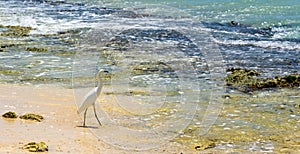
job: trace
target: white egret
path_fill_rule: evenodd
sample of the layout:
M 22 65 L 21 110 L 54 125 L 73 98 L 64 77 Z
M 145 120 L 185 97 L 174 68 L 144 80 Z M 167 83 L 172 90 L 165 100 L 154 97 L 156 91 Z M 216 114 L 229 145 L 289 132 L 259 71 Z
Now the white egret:
M 78 109 L 78 114 L 82 113 L 84 110 L 84 118 L 83 127 L 85 127 L 85 122 L 87 109 L 91 106 L 93 105 L 94 111 L 95 116 L 99 124 L 102 125 L 99 119 L 98 118 L 95 107 L 95 104 L 96 100 L 100 94 L 102 89 L 103 84 L 102 81 L 101 77 L 104 71 L 102 68 L 98 73 L 96 77 L 98 81 L 98 83 L 97 87 L 94 88 L 85 95 L 82 102 L 80 107 Z

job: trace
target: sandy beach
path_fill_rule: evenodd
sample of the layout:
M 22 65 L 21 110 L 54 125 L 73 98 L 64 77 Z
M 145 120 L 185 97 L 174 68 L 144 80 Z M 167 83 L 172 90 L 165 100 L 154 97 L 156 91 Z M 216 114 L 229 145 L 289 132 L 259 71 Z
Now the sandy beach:
M 130 151 L 118 148 L 105 143 L 99 139 L 87 128 L 77 127 L 82 124 L 82 120 L 76 112 L 77 108 L 74 102 L 73 91 L 72 89 L 67 89 L 62 87 L 47 85 L 32 86 L 7 84 L 1 84 L 0 87 L 0 111 L 1 115 L 9 111 L 13 111 L 20 115 L 27 113 L 33 113 L 42 115 L 45 119 L 40 122 L 36 122 L 28 120 L 16 119 L 8 119 L 1 117 L 0 122 L 0 153 L 31 153 L 21 147 L 30 142 L 44 142 L 48 145 L 49 149 L 48 153 L 196 153 L 196 150 L 191 150 L 186 147 L 176 143 L 169 143 L 160 148 L 147 151 Z

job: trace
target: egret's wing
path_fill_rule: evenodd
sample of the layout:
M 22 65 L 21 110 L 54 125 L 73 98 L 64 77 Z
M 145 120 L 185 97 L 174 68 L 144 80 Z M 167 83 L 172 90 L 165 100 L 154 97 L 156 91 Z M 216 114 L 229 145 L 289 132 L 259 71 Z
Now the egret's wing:
M 80 113 L 84 111 L 89 107 L 96 101 L 97 97 L 97 88 L 94 88 L 90 91 L 84 96 L 82 101 L 80 107 L 79 107 L 77 112 Z

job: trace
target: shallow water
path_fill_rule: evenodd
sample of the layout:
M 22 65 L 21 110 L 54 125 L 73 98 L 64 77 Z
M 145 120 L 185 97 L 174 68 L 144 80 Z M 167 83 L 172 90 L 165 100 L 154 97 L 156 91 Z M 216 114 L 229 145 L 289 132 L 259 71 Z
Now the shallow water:
M 81 2 L 73 2 L 19 1 L 1 1 L 1 25 L 14 25 L 29 26 L 37 29 L 31 31 L 29 37 L 14 38 L 6 37 L 1 37 L 1 44 L 7 45 L 14 44 L 19 44 L 2 50 L 10 52 L 1 52 L 2 69 L 7 70 L 15 70 L 19 72 L 17 75 L 13 74 L 1 75 L 2 82 L 19 82 L 28 83 L 36 81 L 27 82 L 30 78 L 38 77 L 59 79 L 69 81 L 73 55 L 76 51 L 86 50 L 78 47 L 78 43 L 83 46 L 92 42 L 81 41 L 80 36 L 93 33 L 87 30 L 94 27 L 97 31 L 105 33 L 101 28 L 110 27 L 120 28 L 120 30 L 114 32 L 105 37 L 113 37 L 123 30 L 127 30 L 133 28 L 168 28 L 174 29 L 180 32 L 185 31 L 183 35 L 186 35 L 191 39 L 205 35 L 212 36 L 212 40 L 206 41 L 217 45 L 228 67 L 243 67 L 261 70 L 265 76 L 269 77 L 287 73 L 297 73 L 299 70 L 299 61 L 300 57 L 299 52 L 299 25 L 297 9 L 300 5 L 295 1 L 288 1 L 283 3 L 278 1 L 269 4 L 256 1 L 232 2 L 222 1 L 188 1 L 172 2 L 168 1 L 162 2 L 151 2 L 146 1 L 125 3 L 122 1 L 101 2 L 101 5 L 93 1 Z M 36 53 L 26 52 L 26 48 L 36 46 L 48 49 L 48 51 L 43 53 Z M 188 31 L 183 29 L 183 27 L 195 28 L 199 36 L 189 36 L 193 31 Z M 133 11 L 139 14 L 154 15 L 137 18 L 129 11 Z M 237 26 L 233 26 L 227 23 L 233 20 L 241 24 Z M 246 10 L 248 2 L 251 6 Z M 233 18 L 232 14 L 240 14 Z M 262 16 L 262 14 L 266 14 L 271 17 Z M 192 54 L 202 54 L 197 51 Z M 180 52 L 185 52 L 189 49 L 185 49 Z M 130 5 L 135 6 L 133 10 Z M 201 47 L 201 43 L 196 45 Z M 14 59 L 18 59 L 17 64 Z M 164 6 L 158 6 L 163 3 Z M 164 9 L 158 10 L 159 7 Z M 208 7 L 210 5 L 215 7 Z

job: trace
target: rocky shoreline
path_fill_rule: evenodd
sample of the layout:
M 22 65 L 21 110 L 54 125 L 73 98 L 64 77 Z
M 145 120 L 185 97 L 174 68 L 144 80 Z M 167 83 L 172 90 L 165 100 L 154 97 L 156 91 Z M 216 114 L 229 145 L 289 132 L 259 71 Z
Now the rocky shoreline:
M 252 70 L 240 68 L 231 68 L 227 69 L 227 72 L 230 72 L 225 79 L 227 86 L 238 89 L 239 90 L 243 92 L 251 92 L 257 90 L 269 89 L 274 88 L 286 88 L 299 89 L 300 85 L 300 74 L 293 74 L 282 76 L 276 76 L 272 78 L 261 78 L 259 72 L 255 70 Z

